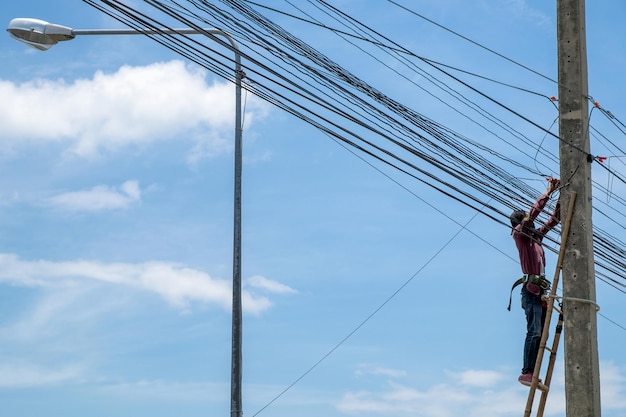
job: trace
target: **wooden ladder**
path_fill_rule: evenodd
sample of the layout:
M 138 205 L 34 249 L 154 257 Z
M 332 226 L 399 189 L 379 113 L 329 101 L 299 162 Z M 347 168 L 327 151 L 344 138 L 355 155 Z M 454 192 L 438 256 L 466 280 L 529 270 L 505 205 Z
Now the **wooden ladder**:
M 537 410 L 537 417 L 542 417 L 550 388 L 557 351 L 563 327 L 563 315 L 560 302 L 558 309 L 554 305 L 556 298 L 557 300 L 556 292 L 562 270 L 562 265 L 566 241 L 569 232 L 574 205 L 576 197 L 576 193 L 572 193 L 569 204 L 566 220 L 563 224 L 561 236 L 561 245 L 552 285 L 547 303 L 546 315 L 539 349 L 525 410 L 524 417 L 530 417 L 535 394 L 538 389 L 541 393 L 540 401 Z M 556 311 L 559 315 L 551 347 L 546 346 L 549 333 L 549 328 L 553 311 Z M 544 354 L 546 350 L 550 353 L 546 372 L 543 383 L 539 382 L 539 376 Z

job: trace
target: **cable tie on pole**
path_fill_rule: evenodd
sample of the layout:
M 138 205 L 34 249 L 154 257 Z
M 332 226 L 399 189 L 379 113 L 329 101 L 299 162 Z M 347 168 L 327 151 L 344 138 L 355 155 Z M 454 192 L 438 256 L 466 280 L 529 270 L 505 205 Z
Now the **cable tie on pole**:
M 596 307 L 596 312 L 600 311 L 600 306 L 594 301 L 587 299 L 572 297 L 568 297 L 558 296 L 554 295 L 553 297 L 558 300 L 560 300 L 559 304 L 560 304 L 564 301 L 572 301 L 591 304 Z

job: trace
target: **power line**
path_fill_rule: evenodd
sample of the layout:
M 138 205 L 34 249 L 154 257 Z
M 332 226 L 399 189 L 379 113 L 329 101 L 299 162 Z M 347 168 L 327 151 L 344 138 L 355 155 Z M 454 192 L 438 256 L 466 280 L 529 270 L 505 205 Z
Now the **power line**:
M 547 76 L 542 74 L 527 66 L 509 58 L 504 55 L 499 53 L 494 50 L 483 45 L 459 33 L 436 22 L 420 14 L 415 11 L 408 8 L 400 4 L 393 0 L 388 0 L 388 2 L 393 4 L 418 17 L 448 32 L 493 54 L 524 69 L 556 84 L 557 82 L 556 80 L 552 79 Z
M 533 190 L 522 183 L 504 169 L 492 163 L 472 148 L 485 152 L 485 148 L 385 95 L 265 18 L 242 4 L 222 1 L 247 18 L 242 19 L 204 1 L 189 1 L 198 9 L 219 20 L 220 25 L 237 34 L 240 40 L 252 42 L 253 47 L 243 55 L 250 65 L 247 69 L 250 91 L 374 158 L 466 205 L 476 210 L 489 198 L 509 209 L 525 206 L 535 197 Z M 180 44 L 166 38 L 167 46 L 191 58 L 211 71 L 217 71 L 224 76 L 229 73 L 230 60 L 212 50 L 203 49 L 201 43 L 184 38 Z M 183 1 L 146 1 L 183 24 L 199 27 L 204 24 L 214 23 L 182 6 Z M 598 264 L 624 277 L 624 268 L 609 267 L 614 263 L 611 254 L 618 245 L 612 245 L 605 256 L 599 258 Z M 504 210 L 490 205 L 484 215 L 500 222 L 508 216 Z M 126 20 L 133 19 L 135 10 L 125 7 L 118 1 L 104 1 L 117 8 Z M 135 16 L 140 25 L 159 26 L 157 19 L 148 20 L 144 14 Z M 411 160 L 416 157 L 429 165 L 439 174 L 425 170 Z M 349 124 L 332 122 L 331 117 L 339 116 Z M 290 70 L 276 61 L 267 60 L 272 56 L 289 66 Z M 512 158 L 502 158 L 506 162 L 514 166 Z M 185 15 L 175 11 L 169 4 L 173 5 Z M 255 48 L 263 52 L 252 55 Z M 477 196 L 468 190 L 473 190 L 482 196 Z M 465 191 L 460 185 L 470 187 Z M 251 23 L 259 26 L 252 28 Z

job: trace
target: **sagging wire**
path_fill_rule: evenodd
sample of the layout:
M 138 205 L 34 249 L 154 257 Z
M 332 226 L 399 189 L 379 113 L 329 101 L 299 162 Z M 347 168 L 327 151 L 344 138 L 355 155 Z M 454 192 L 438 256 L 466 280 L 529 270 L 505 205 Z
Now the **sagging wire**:
M 433 123 L 429 122 L 431 124 L 423 124 L 422 127 L 426 129 L 429 134 L 433 134 L 440 140 L 451 139 L 449 132 L 442 134 L 443 131 L 441 126 Z M 472 181 L 467 183 L 473 188 L 482 192 L 486 192 L 488 190 L 484 188 L 482 181 L 474 182 L 478 180 L 472 176 L 481 172 L 479 171 L 467 171 L 461 175 L 466 175 L 470 174 L 471 180 Z M 397 158 L 397 156 L 392 152 L 387 151 L 382 148 L 378 148 L 380 152 L 391 157 Z M 459 160 L 449 159 L 447 158 L 458 158 L 453 154 L 447 152 L 446 160 L 450 161 L 459 162 Z M 276 91 L 268 91 L 268 93 L 264 93 L 266 97 L 275 102 L 276 100 L 271 98 L 271 95 L 267 94 L 276 94 Z M 404 107 L 399 107 L 398 109 L 396 105 L 390 107 L 394 112 L 399 111 L 405 111 Z M 400 145 L 400 149 L 414 153 L 411 147 L 407 147 L 404 145 Z M 425 160 L 429 162 L 429 163 L 437 161 L 437 158 L 427 157 Z M 303 114 L 301 112 L 293 111 L 292 109 L 293 114 L 297 115 L 301 118 Z M 424 120 L 422 119 L 414 119 L 415 116 L 411 116 L 406 120 Z M 430 178 L 441 183 L 440 179 L 435 176 Z M 348 134 L 352 135 L 356 132 L 351 132 L 348 130 L 343 129 Z M 436 146 L 435 149 L 438 149 L 439 152 L 443 151 L 442 147 Z M 507 198 L 513 197 L 514 201 L 517 197 L 513 195 L 509 195 Z M 294 105 L 298 103 L 292 101 L 287 104 Z M 321 116 L 319 114 L 311 113 L 313 116 L 317 117 Z M 328 121 L 328 119 L 321 118 L 326 124 Z M 429 146 L 435 146 L 433 142 L 429 142 Z M 413 165 L 409 164 L 407 165 L 413 170 Z M 395 121 L 391 121 L 390 119 L 389 123 L 398 123 Z M 363 127 L 368 127 L 364 124 L 359 124 Z M 453 171 L 448 171 L 453 175 L 455 175 Z M 447 142 L 451 145 L 456 146 L 451 142 Z M 472 196 L 466 193 L 461 195 Z M 461 152 L 461 147 L 456 150 Z M 289 106 L 283 107 L 288 110 Z M 470 156 L 472 154 L 465 154 L 466 156 Z M 460 178 L 457 174 L 456 179 Z M 351 119 L 355 122 L 358 120 Z M 259 86 L 263 88 L 263 84 Z M 426 155 L 422 155 L 422 157 L 426 157 Z M 496 167 L 492 167 L 488 169 L 492 169 Z M 498 200 L 503 201 L 499 197 Z M 335 126 L 336 129 L 339 126 Z M 462 171 L 458 171 L 459 173 Z M 401 160 L 402 158 L 398 159 Z

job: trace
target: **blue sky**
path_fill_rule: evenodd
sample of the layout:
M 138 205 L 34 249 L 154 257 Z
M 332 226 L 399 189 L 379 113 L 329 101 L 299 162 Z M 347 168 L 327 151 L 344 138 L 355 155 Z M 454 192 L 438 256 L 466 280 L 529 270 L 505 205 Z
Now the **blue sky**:
M 0 226 L 0 416 L 216 416 L 229 414 L 230 376 L 233 150 L 233 87 L 150 40 L 137 36 L 80 37 L 41 53 L 4 35 L 0 42 Z M 512 312 L 505 311 L 511 284 L 521 274 L 508 229 L 440 194 L 401 177 L 387 177 L 313 127 L 249 94 L 245 96 L 243 203 L 244 357 L 243 398 L 245 416 L 434 416 L 522 415 L 528 390 L 518 382 L 525 322 L 514 293 Z M 556 78 L 555 3 L 530 0 L 410 1 L 411 9 L 551 78 Z M 382 0 L 343 0 L 332 3 L 419 55 L 549 96 L 557 95 L 556 86 Z M 478 127 L 330 36 L 265 11 L 298 36 L 396 100 L 469 137 L 499 149 Z M 623 116 L 624 55 L 620 53 L 626 29 L 621 21 L 626 5 L 588 2 L 589 94 L 617 117 Z M 626 379 L 624 294 L 598 281 L 598 324 L 603 416 L 626 417 Z M 13 17 L 33 17 L 77 28 L 113 28 L 121 25 L 80 0 L 3 2 L 0 10 L 6 26 Z M 549 129 L 557 114 L 553 104 L 480 80 L 476 84 Z M 546 416 L 565 416 L 561 346 Z M 548 152 L 558 153 L 553 139 L 517 120 L 513 122 Z M 596 224 L 623 240 L 624 232 L 601 217 Z M 543 177 L 522 178 L 539 193 L 546 186 Z M 615 199 L 594 190 L 594 198 L 610 207 Z M 596 168 L 594 178 L 603 185 L 612 179 Z M 601 156 L 610 150 L 592 141 L 592 152 Z M 548 276 L 554 272 L 555 253 L 548 251 Z M 625 188 L 616 181 L 609 189 L 617 197 Z M 276 0 L 263 3 L 287 10 L 287 3 Z M 591 124 L 607 127 L 595 112 Z M 550 174 L 559 168 L 545 159 Z M 616 142 L 624 137 L 606 129 Z M 623 171 L 616 157 L 611 168 Z

